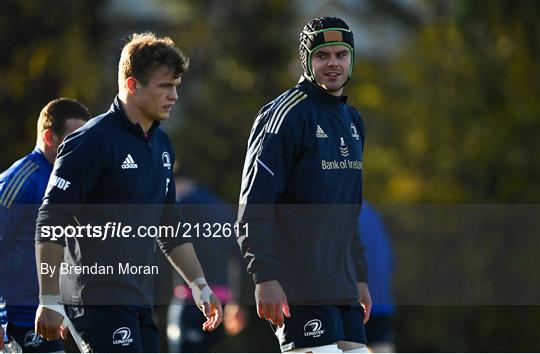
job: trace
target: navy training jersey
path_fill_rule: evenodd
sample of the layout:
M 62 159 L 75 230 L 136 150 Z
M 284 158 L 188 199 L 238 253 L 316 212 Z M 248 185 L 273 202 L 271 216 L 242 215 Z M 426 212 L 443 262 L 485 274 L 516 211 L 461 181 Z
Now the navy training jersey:
M 172 171 L 174 156 L 168 137 L 159 127 L 159 123 L 155 122 L 146 136 L 139 124 L 134 124 L 128 119 L 118 96 L 108 112 L 93 119 L 82 128 L 68 137 L 60 147 L 47 190 L 37 219 L 36 242 L 52 241 L 41 232 L 41 228 L 47 226 L 100 226 L 103 235 L 107 223 L 132 227 L 131 231 L 124 236 L 113 237 L 110 230 L 107 239 L 98 238 L 95 231 L 84 236 L 59 238 L 56 242 L 65 245 L 63 265 L 67 274 L 60 273 L 60 286 L 63 303 L 73 305 L 126 305 L 149 306 L 153 303 L 152 282 L 156 274 L 154 254 L 157 242 L 165 254 L 187 239 L 143 237 L 137 231 L 140 226 L 176 225 L 180 218 L 179 208 L 175 198 L 175 189 Z
M 215 226 L 216 224 L 225 225 L 234 225 L 235 217 L 234 211 L 216 195 L 206 188 L 200 185 L 196 185 L 182 195 L 178 195 L 178 199 L 182 212 L 183 220 L 192 225 L 210 223 Z M 233 237 L 218 237 L 214 238 L 198 237 L 192 237 L 192 243 L 203 269 L 205 270 L 205 277 L 209 285 L 222 289 L 228 288 L 229 284 L 228 266 L 229 257 L 239 257 L 239 250 Z
M 39 206 L 42 201 L 52 168 L 51 164 L 37 146 L 32 152 L 17 161 L 8 169 L 0 174 L 0 296 L 5 298 L 8 320 L 18 326 L 28 327 L 33 325 L 38 302 L 38 282 L 36 273 L 34 245 L 35 223 Z
M 366 280 L 366 266 L 362 246 L 357 235 L 356 223 L 362 199 L 362 155 L 364 140 L 364 127 L 359 113 L 346 103 L 346 97 L 329 95 L 308 81 L 304 80 L 261 109 L 252 129 L 244 166 L 240 198 L 239 223 L 240 236 L 239 242 L 248 270 L 256 283 L 271 280 L 279 280 L 290 302 L 311 301 L 358 300 L 357 282 Z

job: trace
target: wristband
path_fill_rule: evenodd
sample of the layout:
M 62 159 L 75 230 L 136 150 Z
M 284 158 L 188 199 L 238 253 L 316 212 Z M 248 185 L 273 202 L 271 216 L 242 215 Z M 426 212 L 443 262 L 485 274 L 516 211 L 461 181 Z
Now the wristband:
M 204 277 L 200 277 L 193 280 L 189 285 L 191 289 L 193 298 L 198 307 L 203 306 L 204 308 L 204 303 L 210 303 L 210 297 L 213 293 L 206 281 Z M 205 285 L 200 290 L 199 285 Z
M 207 285 L 207 281 L 206 280 L 204 277 L 199 277 L 190 282 L 189 287 L 192 288 L 196 286 L 197 285 Z
M 43 307 L 49 309 L 58 313 L 63 316 L 64 319 L 68 318 L 67 317 L 66 312 L 65 314 L 64 306 L 60 304 L 61 296 L 59 295 L 40 295 L 39 298 L 39 304 Z

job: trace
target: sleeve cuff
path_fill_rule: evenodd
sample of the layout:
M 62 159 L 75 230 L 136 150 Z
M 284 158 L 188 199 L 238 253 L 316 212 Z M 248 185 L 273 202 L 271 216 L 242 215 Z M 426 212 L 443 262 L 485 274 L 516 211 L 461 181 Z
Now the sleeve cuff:
M 161 250 L 164 254 L 165 256 L 169 256 L 169 255 L 173 249 L 184 244 L 188 243 L 192 243 L 190 239 L 188 238 L 178 238 L 172 239 L 162 238 L 158 238 L 157 241 L 159 246 Z
M 252 273 L 252 276 L 255 283 L 256 284 L 272 280 L 277 280 L 277 276 L 274 271 L 270 270 L 263 270 L 265 271 L 260 271 Z
M 35 237 L 35 241 L 34 239 L 36 245 L 48 242 L 48 243 L 52 243 L 57 244 L 63 247 L 66 247 L 65 238 L 63 237 L 57 238 L 53 240 L 54 239 L 48 238 L 43 238 L 38 235 L 38 236 Z
M 357 269 L 356 272 L 357 278 L 357 282 L 362 282 L 367 283 L 368 279 L 367 275 L 367 271 L 359 269 Z

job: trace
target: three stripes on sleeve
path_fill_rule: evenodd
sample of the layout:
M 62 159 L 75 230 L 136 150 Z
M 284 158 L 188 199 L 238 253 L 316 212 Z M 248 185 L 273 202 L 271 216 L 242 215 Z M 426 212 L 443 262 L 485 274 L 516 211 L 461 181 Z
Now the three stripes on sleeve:
M 39 167 L 37 164 L 27 159 L 19 169 L 0 189 L 0 205 L 7 209 L 11 208 L 12 205 L 23 186 L 28 179 Z
M 255 124 L 248 141 L 248 148 L 245 161 L 243 173 L 242 188 L 240 199 L 241 204 L 245 203 L 253 185 L 258 170 L 257 165 L 260 165 L 274 177 L 274 171 L 266 164 L 258 158 L 266 134 L 278 134 L 283 122 L 289 111 L 307 97 L 307 94 L 297 89 L 293 89 L 285 93 L 278 98 L 265 110 L 257 117 Z

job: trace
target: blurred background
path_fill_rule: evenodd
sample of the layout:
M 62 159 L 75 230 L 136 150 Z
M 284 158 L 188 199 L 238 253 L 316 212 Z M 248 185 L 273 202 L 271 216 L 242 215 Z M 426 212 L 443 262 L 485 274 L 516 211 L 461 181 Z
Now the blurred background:
M 301 72 L 298 51 L 298 35 L 305 23 L 316 16 L 341 16 L 355 32 L 356 54 L 353 80 L 345 87 L 350 103 L 360 111 L 366 124 L 367 136 L 364 160 L 364 195 L 379 207 L 386 220 L 396 256 L 396 350 L 405 352 L 500 351 L 539 351 L 540 319 L 538 268 L 540 197 L 540 69 L 540 2 L 532 0 L 424 0 L 246 1 L 174 0 L 136 1 L 2 0 L 0 16 L 0 169 L 4 170 L 34 147 L 36 120 L 41 109 L 49 100 L 61 96 L 80 99 L 95 116 L 108 109 L 117 91 L 117 65 L 121 48 L 131 33 L 149 30 L 172 38 L 192 60 L 180 90 L 180 100 L 166 126 L 182 169 L 230 203 L 237 203 L 247 139 L 258 108 L 297 82 Z M 434 299 L 430 297 L 431 291 L 458 296 Z M 463 278 L 448 290 L 443 284 L 457 276 Z M 426 279 L 438 280 L 426 286 Z

